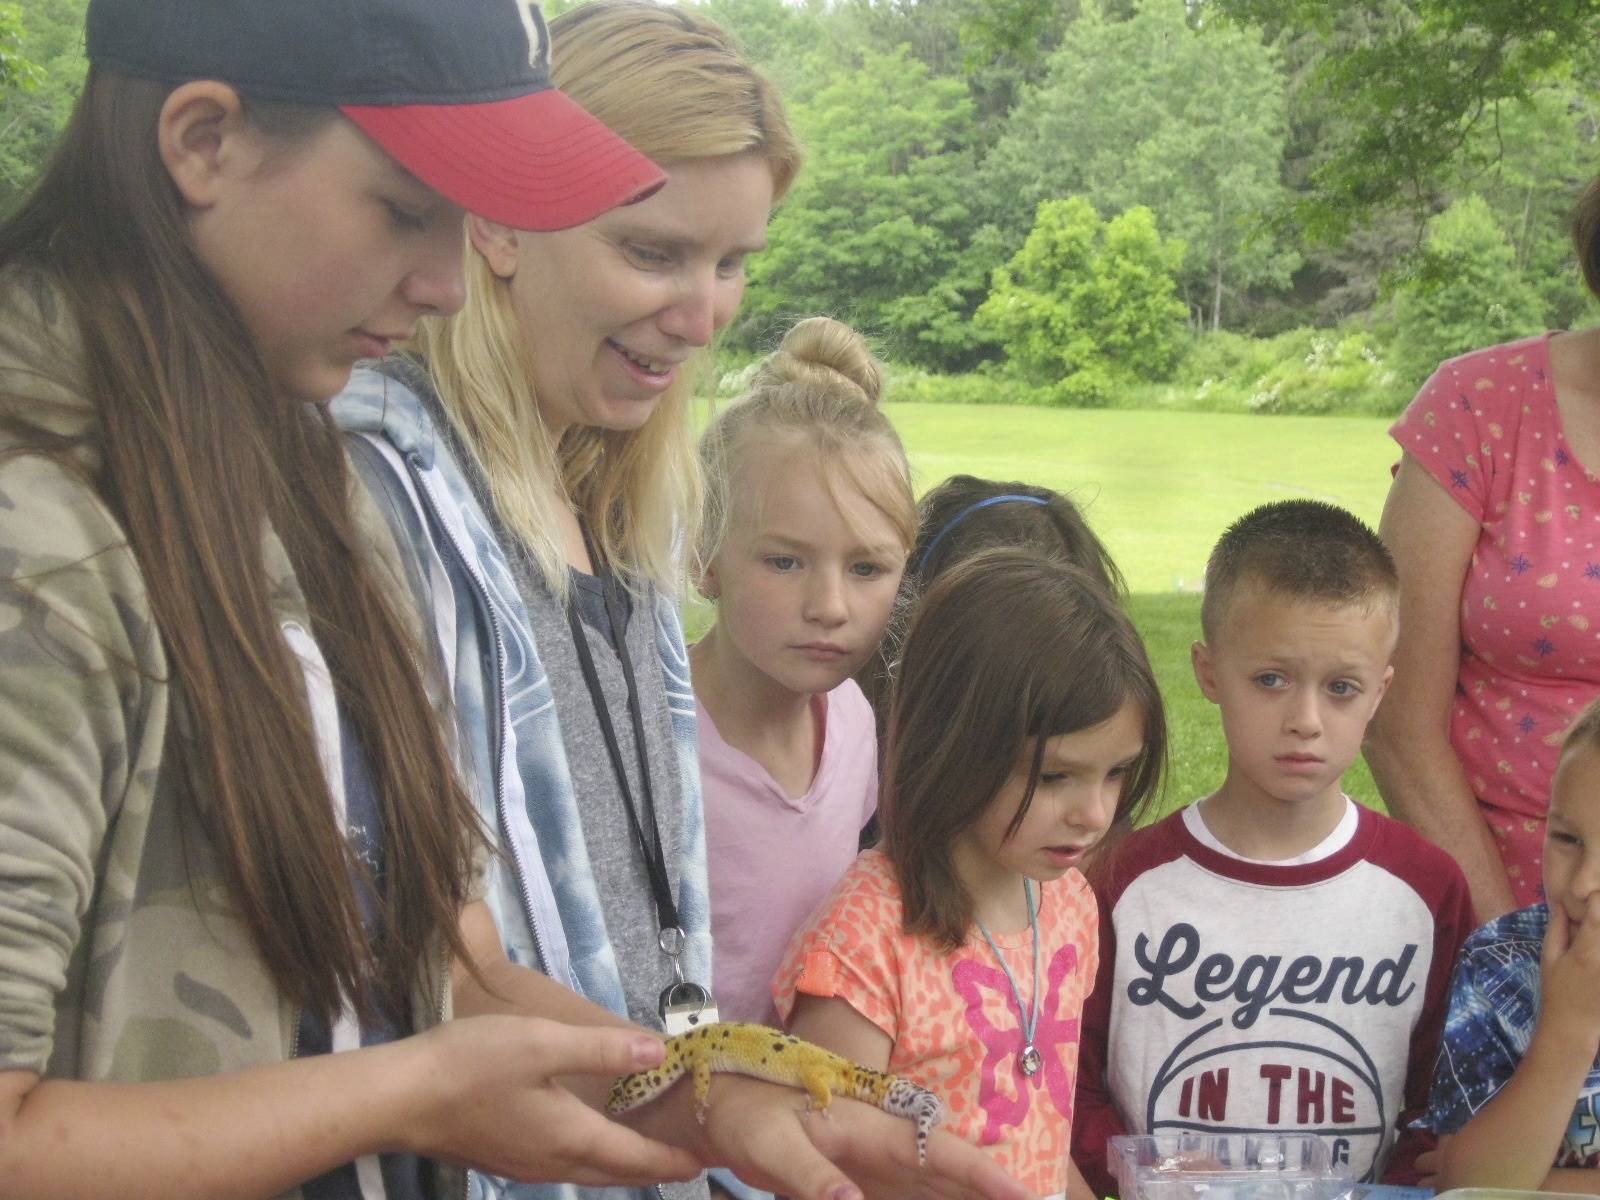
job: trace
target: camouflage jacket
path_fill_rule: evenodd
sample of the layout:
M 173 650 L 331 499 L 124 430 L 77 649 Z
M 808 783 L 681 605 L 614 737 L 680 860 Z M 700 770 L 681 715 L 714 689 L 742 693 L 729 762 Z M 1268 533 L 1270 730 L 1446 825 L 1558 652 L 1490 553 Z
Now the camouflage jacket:
M 10 454 L 18 435 L 0 430 L 0 1068 L 88 1081 L 142 1082 L 182 1078 L 278 1062 L 291 1056 L 298 1012 L 278 992 L 232 904 L 219 861 L 179 795 L 167 744 L 182 713 L 137 562 L 113 513 L 89 482 L 98 464 L 92 436 L 78 452 L 83 474 L 37 454 Z M 73 324 L 46 281 L 14 270 L 0 277 L 0 394 L 28 399 L 27 419 L 50 434 L 93 435 L 94 414 L 82 396 L 81 357 Z M 286 638 L 305 664 L 309 703 L 326 756 L 325 713 L 336 713 L 299 588 L 278 537 L 266 530 L 262 552 Z M 442 976 L 423 984 L 416 1011 L 446 1017 L 448 991 Z M 356 488 L 357 520 L 393 555 L 386 529 Z M 439 1180 L 446 1195 L 464 1190 L 464 1179 L 453 1170 Z

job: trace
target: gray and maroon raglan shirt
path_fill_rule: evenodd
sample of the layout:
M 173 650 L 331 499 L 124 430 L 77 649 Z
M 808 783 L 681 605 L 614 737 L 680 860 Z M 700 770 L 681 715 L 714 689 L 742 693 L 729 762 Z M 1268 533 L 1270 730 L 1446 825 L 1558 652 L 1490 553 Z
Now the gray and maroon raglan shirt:
M 1100 972 L 1084 1013 L 1073 1144 L 1076 1163 L 1103 1197 L 1116 1191 L 1105 1169 L 1105 1140 L 1114 1134 L 1177 1131 L 1315 1133 L 1327 1140 L 1333 1159 L 1362 1181 L 1410 1182 L 1413 1161 L 1429 1137 L 1408 1127 L 1425 1109 L 1456 953 L 1474 923 L 1466 882 L 1451 857 L 1402 824 L 1362 807 L 1346 843 L 1318 861 L 1277 864 L 1238 859 L 1204 843 L 1182 811 L 1132 835 L 1118 849 L 1098 892 L 1101 908 Z

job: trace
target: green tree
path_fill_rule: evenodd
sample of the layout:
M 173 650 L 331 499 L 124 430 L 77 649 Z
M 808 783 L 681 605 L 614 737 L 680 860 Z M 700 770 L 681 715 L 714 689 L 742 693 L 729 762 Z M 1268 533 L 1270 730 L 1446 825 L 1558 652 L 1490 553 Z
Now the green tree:
M 22 54 L 21 13 L 14 4 L 0 5 L 0 90 L 9 91 L 27 86 L 31 83 L 36 69 Z
M 1103 402 L 1108 391 L 1121 381 L 1165 378 L 1184 349 L 1186 308 L 1176 295 L 1174 275 L 1185 254 L 1182 242 L 1160 238 L 1152 211 L 1136 206 L 1105 224 L 1086 198 L 1042 201 L 1028 239 L 1006 266 L 995 270 L 993 289 L 976 313 L 976 323 L 1004 346 L 1008 364 L 1033 383 L 1062 385 L 1066 397 L 1081 402 Z
M 1342 143 L 1344 116 L 1319 105 L 1302 102 L 1325 57 L 1362 43 L 1367 36 L 1358 21 L 1347 17 L 1336 30 L 1326 32 L 1293 27 L 1278 29 L 1265 35 L 1277 56 L 1285 94 L 1286 136 L 1281 177 L 1287 192 L 1262 219 L 1298 250 L 1301 260 L 1287 293 L 1259 287 L 1251 290 L 1243 304 L 1230 310 L 1230 325 L 1268 336 L 1305 325 L 1331 326 L 1386 300 L 1385 275 L 1420 243 L 1420 218 L 1406 211 L 1385 212 L 1351 231 L 1350 235 L 1333 241 L 1312 239 L 1290 219 L 1294 203 L 1313 189 L 1312 176 L 1329 159 L 1330 147 Z M 1204 20 L 1214 15 L 1202 4 L 1197 11 Z M 1373 0 L 1370 7 L 1376 11 L 1391 0 Z
M 934 75 L 962 79 L 969 89 L 981 135 L 992 137 L 1018 97 L 1021 88 L 1043 76 L 1048 55 L 1084 6 L 1081 0 L 841 0 L 834 9 L 835 25 L 844 40 L 888 51 L 902 46 Z
M 1398 289 L 1395 299 L 1396 335 L 1393 349 L 1397 367 L 1414 384 L 1419 384 L 1441 360 L 1512 337 L 1528 335 L 1543 329 L 1543 303 L 1517 267 L 1515 249 L 1482 196 L 1470 195 L 1458 200 L 1429 223 L 1420 269 Z
M 896 358 L 944 366 L 964 348 L 944 341 L 971 342 L 974 336 L 958 323 L 941 322 L 938 293 L 929 287 L 952 271 L 972 216 L 965 199 L 972 175 L 973 105 L 960 81 L 934 78 L 902 49 L 888 54 L 866 51 L 857 66 L 836 76 L 809 100 L 792 106 L 792 116 L 810 158 L 793 191 L 770 223 L 768 248 L 752 261 L 750 289 L 741 320 L 729 335 L 736 344 L 763 345 L 772 331 L 799 315 L 827 311 L 885 339 Z
M 81 46 L 86 0 L 30 0 L 20 11 L 13 5 L 0 5 L 0 210 L 6 208 L 42 165 L 81 88 L 86 65 Z
M 1495 125 L 1476 130 L 1462 158 L 1462 167 L 1451 182 L 1451 192 L 1476 192 L 1488 203 L 1512 247 L 1515 267 L 1537 292 L 1545 307 L 1544 323 L 1562 329 L 1593 317 L 1592 305 L 1577 266 L 1568 229 L 1570 215 L 1594 169 L 1597 113 L 1590 88 L 1572 79 L 1554 79 L 1531 93 L 1524 102 L 1504 105 Z
M 1286 130 L 1283 85 L 1274 54 L 1254 32 L 1237 27 L 1191 29 L 1183 5 L 1171 0 L 1146 0 L 1126 22 L 1083 18 L 1069 28 L 1042 84 L 1025 95 L 1007 121 L 1007 131 L 985 162 L 983 194 L 992 198 L 991 219 L 1019 243 L 1039 201 L 1064 194 L 1083 194 L 1104 214 L 1144 204 L 1160 214 L 1162 227 L 1189 246 L 1179 281 L 1198 323 L 1220 327 L 1228 299 L 1253 286 L 1286 287 L 1298 256 L 1266 229 L 1262 217 L 1285 203 L 1287 195 L 1279 178 Z
M 1204 12 L 1261 24 L 1277 34 L 1312 36 L 1322 47 L 1294 100 L 1297 110 L 1325 114 L 1330 135 L 1307 190 L 1294 207 L 1294 218 L 1316 237 L 1333 242 L 1387 207 L 1407 206 L 1420 218 L 1436 210 L 1464 155 L 1473 151 L 1476 133 L 1494 129 L 1508 108 L 1525 101 L 1542 82 L 1573 71 L 1592 76 L 1600 26 L 1600 1 L 1585 0 L 1202 0 Z
M 827 79 L 837 60 L 838 22 L 830 22 L 819 0 L 792 3 L 785 0 L 700 0 L 699 9 L 733 35 L 738 45 L 763 71 L 778 88 L 787 103 L 794 104 L 812 95 Z

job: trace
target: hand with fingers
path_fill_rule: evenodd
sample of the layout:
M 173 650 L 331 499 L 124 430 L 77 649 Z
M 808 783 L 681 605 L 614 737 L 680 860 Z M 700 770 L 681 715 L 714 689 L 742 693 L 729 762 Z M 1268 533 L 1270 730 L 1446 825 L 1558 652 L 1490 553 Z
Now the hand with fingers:
M 702 1165 L 692 1153 L 663 1143 L 608 1119 L 555 1081 L 561 1077 L 587 1075 L 605 1079 L 659 1065 L 665 1052 L 660 1038 L 637 1030 L 567 1025 L 531 1017 L 481 1016 L 454 1020 L 414 1039 L 424 1054 L 419 1082 L 433 1102 L 421 1107 L 406 1142 L 419 1153 L 525 1182 L 566 1182 L 589 1186 L 641 1187 L 696 1177 Z
M 1440 1164 L 1440 1150 L 1436 1147 L 1420 1152 L 1414 1161 L 1414 1169 L 1417 1175 L 1415 1186 L 1433 1189 Z
M 852 1100 L 840 1103 L 840 1113 L 803 1113 L 806 1130 L 817 1149 L 851 1176 L 867 1197 L 943 1197 L 949 1200 L 1032 1200 L 1032 1194 L 1008 1175 L 988 1153 L 947 1131 L 935 1130 L 929 1141 L 926 1167 L 918 1167 L 914 1132 L 904 1120 Z
M 1541 1002 L 1540 1025 L 1546 1036 L 1554 1038 L 1590 1063 L 1600 1048 L 1600 892 L 1587 895 L 1581 916 L 1575 920 L 1561 901 L 1553 899 L 1541 959 Z
M 858 1101 L 838 1097 L 826 1111 L 807 1111 L 804 1095 L 796 1090 L 740 1076 L 718 1075 L 712 1082 L 704 1124 L 696 1122 L 690 1088 L 681 1082 L 659 1100 L 636 1111 L 642 1129 L 658 1129 L 663 1140 L 678 1141 L 664 1127 L 673 1123 L 707 1166 L 725 1166 L 751 1185 L 803 1200 L 873 1200 L 877 1198 L 938 1197 L 947 1200 L 1031 1200 L 1031 1194 L 1013 1180 L 981 1149 L 937 1129 L 929 1141 L 927 1165 L 919 1167 L 915 1127 L 904 1119 Z

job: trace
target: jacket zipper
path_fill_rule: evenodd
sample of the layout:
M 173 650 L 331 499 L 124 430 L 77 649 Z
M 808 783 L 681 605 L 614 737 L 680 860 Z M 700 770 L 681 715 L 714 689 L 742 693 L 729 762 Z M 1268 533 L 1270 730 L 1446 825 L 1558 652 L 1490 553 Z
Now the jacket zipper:
M 501 750 L 504 738 L 502 703 L 502 684 L 505 656 L 504 642 L 498 617 L 489 598 L 487 587 L 457 541 L 453 532 L 439 516 L 440 504 L 432 486 L 423 472 L 418 456 L 412 452 L 405 457 L 421 495 L 425 495 L 432 509 L 433 524 L 442 530 L 454 558 L 471 581 L 479 603 L 486 614 L 494 642 L 493 694 L 496 699 L 493 718 L 498 736 L 494 740 L 496 750 Z M 547 954 L 533 914 L 532 898 L 526 880 L 526 868 L 519 848 L 508 841 L 509 854 L 517 880 L 519 892 L 542 973 L 549 974 Z M 503 828 L 508 828 L 502 754 L 494 753 L 496 808 Z M 461 1200 L 466 1200 L 470 1189 L 468 1174 L 463 1170 Z M 657 1183 L 653 1189 L 658 1200 L 667 1200 L 664 1184 Z M 441 1020 L 443 1000 L 440 1004 Z
M 433 524 L 441 530 L 454 558 L 473 585 L 479 605 L 487 615 L 494 646 L 492 693 L 494 699 L 492 716 L 486 715 L 494 724 L 495 736 L 492 740 L 492 749 L 496 811 L 503 830 L 510 827 L 504 781 L 503 677 L 505 657 L 504 642 L 499 620 L 488 594 L 488 590 L 447 524 L 439 516 L 440 503 L 422 469 L 417 454 L 407 454 L 407 460 L 419 489 L 419 495 L 425 495 L 432 510 Z M 548 956 L 533 911 L 533 906 L 522 849 L 510 838 L 506 843 L 541 972 L 549 974 Z

